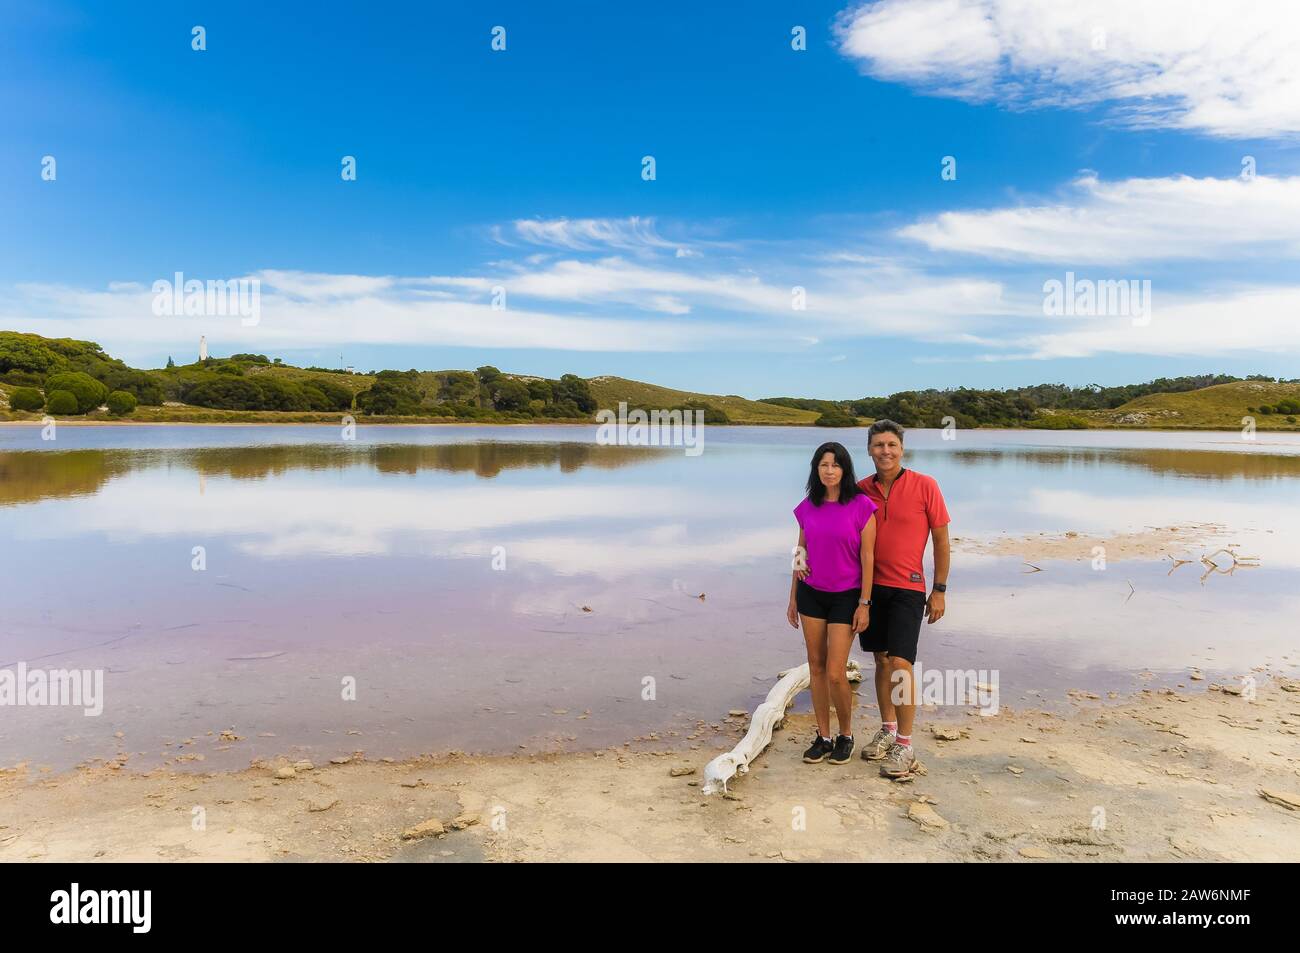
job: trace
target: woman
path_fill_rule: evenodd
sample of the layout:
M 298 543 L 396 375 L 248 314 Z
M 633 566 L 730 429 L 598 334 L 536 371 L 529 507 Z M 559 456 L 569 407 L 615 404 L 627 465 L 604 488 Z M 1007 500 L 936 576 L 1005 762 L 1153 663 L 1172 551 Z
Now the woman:
M 851 727 L 852 694 L 845 670 L 854 635 L 868 628 L 876 523 L 871 517 L 878 507 L 858 487 L 850 454 L 840 443 L 828 442 L 818 448 L 812 459 L 805 498 L 793 512 L 800 527 L 787 618 L 792 628 L 802 626 L 807 649 L 813 705 L 819 734 L 803 757 L 804 763 L 846 764 L 855 749 Z M 840 732 L 833 741 L 829 740 L 829 707 L 834 702 Z

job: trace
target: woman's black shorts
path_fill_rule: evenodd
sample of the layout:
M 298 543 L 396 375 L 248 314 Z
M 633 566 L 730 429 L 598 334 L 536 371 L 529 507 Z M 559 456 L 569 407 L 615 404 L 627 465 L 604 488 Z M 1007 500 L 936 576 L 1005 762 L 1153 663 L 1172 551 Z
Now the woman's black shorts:
M 832 624 L 851 624 L 861 595 L 861 587 L 837 592 L 828 592 L 816 589 L 799 580 L 796 589 L 796 605 L 799 613 L 812 618 L 823 619 Z

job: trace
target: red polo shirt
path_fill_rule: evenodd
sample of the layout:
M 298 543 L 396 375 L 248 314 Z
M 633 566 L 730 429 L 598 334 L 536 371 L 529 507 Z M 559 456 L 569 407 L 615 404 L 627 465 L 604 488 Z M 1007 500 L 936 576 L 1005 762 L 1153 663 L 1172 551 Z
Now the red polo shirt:
M 887 499 L 882 493 L 875 474 L 860 481 L 858 485 L 879 508 L 875 516 L 877 520 L 873 584 L 925 592 L 927 588 L 923 568 L 923 557 L 931 529 L 947 525 L 950 518 L 937 482 L 929 476 L 903 467 L 891 487 Z

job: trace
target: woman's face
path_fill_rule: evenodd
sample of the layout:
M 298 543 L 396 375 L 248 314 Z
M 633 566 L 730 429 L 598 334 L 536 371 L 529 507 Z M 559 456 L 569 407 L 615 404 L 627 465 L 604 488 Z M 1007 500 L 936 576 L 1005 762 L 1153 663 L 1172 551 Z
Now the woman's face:
M 823 454 L 818 466 L 818 471 L 821 481 L 826 488 L 833 488 L 839 486 L 842 476 L 842 469 L 836 461 L 834 453 L 828 451 Z

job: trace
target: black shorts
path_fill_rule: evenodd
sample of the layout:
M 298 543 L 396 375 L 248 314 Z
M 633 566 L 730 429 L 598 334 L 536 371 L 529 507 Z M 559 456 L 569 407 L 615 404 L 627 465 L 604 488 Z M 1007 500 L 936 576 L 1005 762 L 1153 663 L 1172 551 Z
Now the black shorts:
M 861 595 L 861 587 L 837 592 L 827 592 L 813 588 L 800 579 L 796 588 L 796 603 L 798 612 L 811 618 L 824 619 L 830 624 L 851 624 Z
M 873 585 L 872 590 L 869 627 L 860 636 L 860 645 L 864 651 L 887 654 L 915 664 L 920 631 L 926 608 L 926 594 L 920 591 L 877 585 Z

